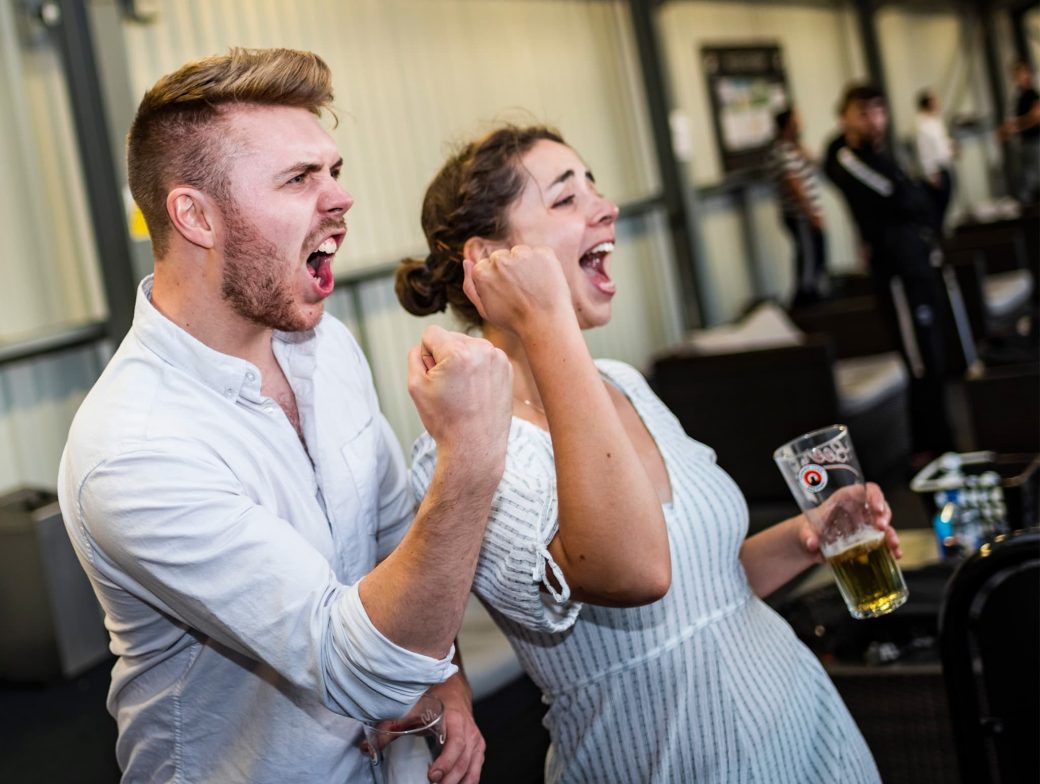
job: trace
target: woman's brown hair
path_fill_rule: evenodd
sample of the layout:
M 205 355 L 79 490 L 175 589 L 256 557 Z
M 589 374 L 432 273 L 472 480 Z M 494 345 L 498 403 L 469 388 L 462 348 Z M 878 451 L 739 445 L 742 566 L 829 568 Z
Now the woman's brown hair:
M 479 237 L 490 240 L 503 240 L 508 232 L 507 210 L 523 190 L 525 179 L 519 160 L 539 141 L 544 140 L 565 144 L 559 132 L 547 127 L 506 125 L 464 146 L 449 158 L 428 187 L 423 203 L 421 222 L 430 252 L 425 259 L 408 258 L 403 260 L 396 273 L 395 290 L 400 303 L 410 313 L 420 316 L 443 311 L 450 304 L 455 315 L 469 327 L 479 327 L 482 323 L 479 313 L 463 291 L 463 249 L 468 238 Z

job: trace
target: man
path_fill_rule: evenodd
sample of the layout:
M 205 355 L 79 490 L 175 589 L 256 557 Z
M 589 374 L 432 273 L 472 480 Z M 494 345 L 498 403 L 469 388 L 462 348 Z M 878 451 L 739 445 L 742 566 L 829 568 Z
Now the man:
M 828 145 L 825 172 L 843 194 L 858 227 L 880 307 L 899 336 L 903 356 L 910 373 L 911 420 L 915 459 L 917 463 L 953 447 L 944 392 L 944 352 L 942 332 L 943 297 L 932 261 L 937 260 L 931 204 L 921 187 L 912 182 L 884 148 L 888 117 L 884 95 L 873 85 L 859 84 L 847 88 L 841 103 L 842 134 Z
M 484 745 L 472 719 L 469 689 L 453 663 L 453 639 L 459 627 L 492 497 L 502 472 L 511 407 L 511 372 L 504 356 L 485 342 L 431 327 L 409 357 L 409 390 L 443 457 L 432 490 L 415 511 L 399 448 L 378 406 L 366 360 L 345 327 L 322 311 L 333 286 L 331 260 L 344 239 L 352 197 L 337 183 L 343 160 L 318 118 L 333 98 L 328 67 L 305 51 L 238 50 L 188 64 L 157 82 L 141 102 L 128 139 L 128 180 L 151 232 L 156 265 L 139 289 L 133 326 L 76 416 L 61 463 L 58 492 L 67 529 L 105 611 L 115 662 L 108 705 L 118 724 L 117 757 L 126 781 L 243 782 L 368 782 L 358 723 L 400 716 L 427 688 L 446 703 L 447 746 L 430 770 L 431 781 L 476 783 Z
M 1027 60 L 1019 59 L 1012 64 L 1012 78 L 1018 90 L 1015 104 L 1014 115 L 1003 123 L 998 129 L 998 138 L 1003 143 L 1015 136 L 1019 137 L 1020 177 L 1016 192 L 1020 201 L 1024 203 L 1036 202 L 1040 197 L 1040 96 L 1033 83 L 1032 70 Z
M 777 184 L 783 222 L 791 235 L 795 252 L 795 292 L 790 306 L 795 307 L 819 300 L 825 294 L 827 261 L 820 187 L 815 165 L 801 143 L 801 123 L 798 111 L 790 107 L 775 115 L 777 137 L 770 154 L 771 167 Z
M 946 213 L 952 194 L 952 169 L 954 146 L 940 114 L 938 98 L 932 90 L 926 88 L 919 93 L 917 102 L 918 108 L 916 119 L 916 149 L 927 192 L 932 200 L 936 232 L 942 233 Z

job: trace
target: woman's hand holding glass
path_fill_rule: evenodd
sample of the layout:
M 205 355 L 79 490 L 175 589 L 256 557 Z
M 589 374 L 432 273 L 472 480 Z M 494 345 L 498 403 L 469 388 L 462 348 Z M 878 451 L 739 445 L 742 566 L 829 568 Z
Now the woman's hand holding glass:
M 873 526 L 884 532 L 887 546 L 896 559 L 902 558 L 903 553 L 898 534 L 891 524 L 892 512 L 882 490 L 876 483 L 868 482 L 864 484 L 866 489 L 866 502 Z M 800 546 L 808 553 L 814 563 L 824 563 L 824 558 L 820 548 L 820 541 L 807 515 L 803 513 L 799 518 L 800 523 L 797 530 L 797 535 Z M 843 507 L 849 504 L 863 504 L 863 499 L 853 486 L 847 488 L 843 488 L 830 497 L 819 510 L 820 516 L 825 520 L 836 514 L 842 513 Z

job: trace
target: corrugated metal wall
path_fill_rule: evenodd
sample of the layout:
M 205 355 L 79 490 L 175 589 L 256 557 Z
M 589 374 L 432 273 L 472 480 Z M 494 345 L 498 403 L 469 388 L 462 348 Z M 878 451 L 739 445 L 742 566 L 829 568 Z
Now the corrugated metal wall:
M 225 51 L 230 46 L 307 48 L 321 55 L 333 70 L 340 124 L 331 130 L 345 158 L 343 180 L 357 201 L 348 218 L 350 230 L 345 248 L 337 257 L 337 273 L 362 270 L 425 251 L 418 218 L 422 194 L 453 145 L 504 120 L 555 124 L 591 166 L 603 190 L 620 203 L 655 192 L 656 185 L 626 8 L 623 3 L 531 0 L 320 0 L 302 3 L 214 0 L 167 0 L 159 3 L 156 23 L 125 26 L 125 34 L 134 90 L 144 92 L 156 79 L 194 57 Z M 614 267 L 620 291 L 612 324 L 589 338 L 596 352 L 642 363 L 650 353 L 676 339 L 679 333 L 667 244 L 657 240 L 664 227 L 639 219 L 623 227 Z M 421 428 L 406 390 L 406 355 L 429 320 L 417 320 L 399 308 L 389 277 L 360 285 L 361 323 L 347 296 L 336 296 L 329 310 L 356 325 L 355 334 L 362 334 L 385 412 L 407 448 Z
M 3 274 L 0 289 L 0 340 L 16 339 L 63 322 L 74 322 L 100 317 L 105 311 L 97 262 L 60 63 L 42 31 L 27 26 L 12 0 L 1 0 L 0 5 L 0 171 L 4 177 L 0 193 L 0 263 Z
M 63 77 L 59 62 L 42 29 L 28 25 L 13 0 L 0 0 L 0 238 L 0 342 L 18 341 L 63 324 L 102 318 L 105 306 Z M 91 348 L 0 367 L 0 492 L 23 483 L 53 488 L 58 460 L 72 416 L 103 365 L 97 349 Z

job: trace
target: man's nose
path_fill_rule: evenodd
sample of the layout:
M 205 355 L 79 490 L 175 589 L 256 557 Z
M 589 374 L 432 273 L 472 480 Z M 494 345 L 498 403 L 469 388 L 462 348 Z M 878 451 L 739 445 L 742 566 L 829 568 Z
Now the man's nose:
M 322 211 L 331 213 L 344 214 L 353 206 L 354 200 L 350 193 L 334 178 L 330 178 L 329 185 L 323 195 L 323 200 L 320 206 Z

